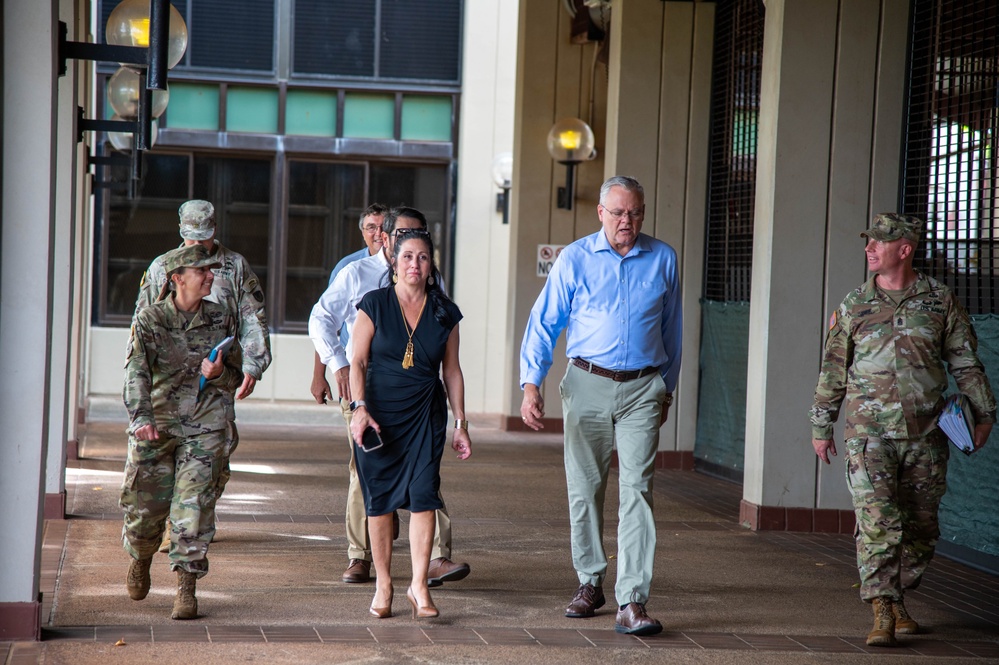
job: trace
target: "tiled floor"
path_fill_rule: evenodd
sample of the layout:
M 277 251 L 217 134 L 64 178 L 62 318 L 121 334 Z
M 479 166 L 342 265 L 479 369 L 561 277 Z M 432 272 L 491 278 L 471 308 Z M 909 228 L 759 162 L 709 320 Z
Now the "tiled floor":
M 522 646 L 657 649 L 708 649 L 816 653 L 885 653 L 866 646 L 861 638 L 720 633 L 669 632 L 645 639 L 602 630 L 533 629 L 425 627 L 297 626 L 217 626 L 187 623 L 162 626 L 108 626 L 44 627 L 42 639 L 107 643 L 188 642 L 222 643 L 241 642 L 347 643 L 391 645 L 475 644 L 482 646 Z M 689 472 L 660 471 L 656 491 L 691 502 L 707 512 L 729 520 L 722 522 L 657 522 L 658 529 L 674 531 L 722 531 L 742 529 L 735 521 L 741 496 L 738 486 Z M 999 635 L 999 580 L 940 558 L 935 562 L 933 579 L 917 592 L 995 623 Z M 759 537 L 792 551 L 808 552 L 838 563 L 854 564 L 853 540 L 839 534 L 761 533 Z M 953 642 L 917 637 L 890 653 L 943 657 L 999 658 L 999 642 Z M 43 555 L 43 591 L 50 611 L 68 521 L 47 522 Z M 219 514 L 219 522 L 298 523 L 342 520 L 336 515 Z M 568 524 L 562 521 L 515 518 L 508 519 L 455 519 L 454 524 L 543 526 L 564 528 Z M 72 519 L 121 520 L 120 514 L 72 515 Z M 29 649 L 11 656 L 7 663 L 34 662 Z
M 604 630 L 520 629 L 491 628 L 485 629 L 458 629 L 447 627 L 422 628 L 410 626 L 389 627 L 331 626 L 220 626 L 182 624 L 174 626 L 116 626 L 49 628 L 44 630 L 44 640 L 66 640 L 112 644 L 119 640 L 129 643 L 179 642 L 219 643 L 234 642 L 356 643 L 406 645 L 410 646 L 463 643 L 484 646 L 535 646 L 573 648 L 694 649 L 713 649 L 759 651 L 786 651 L 824 653 L 886 653 L 884 649 L 873 649 L 866 646 L 862 638 L 713 633 L 670 632 L 646 638 L 623 635 Z M 911 639 L 906 646 L 891 650 L 892 655 L 917 655 L 947 657 L 999 658 L 999 644 L 987 642 L 952 642 L 929 639 Z
M 46 522 L 42 561 L 43 617 L 50 617 L 43 629 L 43 643 L 0 643 L 0 664 L 38 663 L 45 642 L 113 644 L 122 639 L 126 644 L 173 643 L 268 643 L 395 647 L 446 645 L 489 647 L 528 646 L 554 648 L 653 650 L 669 649 L 742 651 L 749 653 L 770 652 L 776 654 L 886 654 L 885 650 L 873 650 L 865 646 L 862 635 L 799 635 L 673 630 L 648 638 L 616 634 L 606 622 L 598 628 L 462 627 L 429 623 L 394 625 L 215 625 L 208 621 L 168 623 L 164 625 L 64 626 L 52 623 L 53 607 L 69 528 L 74 520 L 121 520 L 120 512 L 74 514 L 67 520 Z M 661 520 L 656 523 L 662 533 L 748 533 L 737 523 L 741 487 L 690 471 L 657 471 L 655 492 L 661 497 L 695 506 L 706 517 L 696 520 Z M 981 625 L 990 625 L 999 638 L 999 579 L 938 557 L 917 595 L 953 610 L 956 616 L 972 617 Z M 752 536 L 788 552 L 805 553 L 817 561 L 815 565 L 855 566 L 852 538 L 843 535 L 763 532 Z M 999 641 L 948 640 L 936 634 L 906 638 L 903 646 L 890 652 L 894 656 L 999 660 Z M 471 516 L 453 519 L 454 528 L 499 529 L 524 526 L 523 531 L 568 530 L 568 520 L 535 518 L 522 514 L 504 518 Z M 220 524 L 252 523 L 342 525 L 342 514 L 219 513 Z M 614 529 L 614 520 L 607 520 L 606 529 Z

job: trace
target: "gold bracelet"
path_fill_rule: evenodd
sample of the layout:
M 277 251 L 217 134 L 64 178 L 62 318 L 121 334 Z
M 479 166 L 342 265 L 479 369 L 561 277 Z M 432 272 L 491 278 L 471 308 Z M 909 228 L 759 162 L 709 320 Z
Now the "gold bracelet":
M 469 421 L 465 419 L 456 419 L 454 425 L 454 429 L 459 430 L 468 430 Z

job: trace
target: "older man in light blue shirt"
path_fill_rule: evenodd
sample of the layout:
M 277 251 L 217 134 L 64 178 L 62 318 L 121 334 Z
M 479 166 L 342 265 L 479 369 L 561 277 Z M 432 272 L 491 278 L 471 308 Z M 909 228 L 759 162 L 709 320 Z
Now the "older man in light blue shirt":
M 531 312 L 521 350 L 522 417 L 526 425 L 536 430 L 543 427 L 544 401 L 538 390 L 552 364 L 553 349 L 560 334 L 567 327 L 567 354 L 571 362 L 560 385 L 565 429 L 565 464 L 569 503 L 573 562 L 580 585 L 564 614 L 573 618 L 591 617 L 605 602 L 602 585 L 607 569 L 607 557 L 602 544 L 603 505 L 612 451 L 617 444 L 619 465 L 619 510 L 616 632 L 648 636 L 662 631 L 662 623 L 648 616 L 645 607 L 650 591 L 656 541 L 652 501 L 652 484 L 659 429 L 667 417 L 680 368 L 682 316 L 676 252 L 668 245 L 640 232 L 644 218 L 644 190 L 635 179 L 617 175 L 603 183 L 597 212 L 603 229 L 566 246 L 557 259 Z

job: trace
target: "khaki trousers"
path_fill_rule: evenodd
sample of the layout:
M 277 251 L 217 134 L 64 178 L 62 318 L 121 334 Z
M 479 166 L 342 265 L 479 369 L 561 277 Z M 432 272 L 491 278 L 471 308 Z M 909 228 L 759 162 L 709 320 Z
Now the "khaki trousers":
M 658 447 L 661 410 L 666 394 L 665 383 L 658 372 L 628 382 L 619 382 L 591 374 L 571 364 L 560 384 L 563 408 L 565 434 L 564 455 L 568 494 L 573 562 L 579 582 L 602 586 L 607 570 L 608 560 L 603 546 L 604 502 L 612 451 L 616 443 L 619 463 L 619 498 L 616 597 L 619 606 L 634 602 L 645 603 L 649 597 L 656 545 L 652 490 L 655 458 Z

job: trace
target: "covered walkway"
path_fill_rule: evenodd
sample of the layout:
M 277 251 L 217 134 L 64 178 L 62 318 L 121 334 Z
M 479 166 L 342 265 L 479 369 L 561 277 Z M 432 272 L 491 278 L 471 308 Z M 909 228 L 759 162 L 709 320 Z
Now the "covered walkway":
M 438 620 L 413 622 L 403 592 L 409 565 L 406 519 L 395 553 L 395 617 L 378 621 L 367 613 L 374 585 L 346 585 L 339 580 L 346 562 L 343 511 L 347 483 L 345 429 L 336 409 L 307 405 L 240 405 L 241 445 L 234 458 L 234 475 L 219 506 L 219 532 L 210 552 L 211 571 L 198 587 L 200 619 L 184 622 L 169 619 L 176 582 L 162 554 L 154 559 L 152 592 L 143 602 L 130 601 L 123 586 L 128 560 L 120 546 L 121 518 L 117 498 L 125 452 L 124 422 L 113 400 L 92 406 L 77 460 L 67 463 L 67 520 L 46 522 L 43 558 L 43 642 L 0 644 L 0 663 L 311 663 L 600 663 L 645 662 L 714 663 L 874 662 L 890 652 L 867 649 L 862 639 L 872 623 L 870 609 L 858 600 L 851 538 L 840 535 L 752 532 L 738 525 L 740 488 L 692 472 L 659 471 L 655 491 L 659 541 L 650 614 L 664 623 L 664 634 L 643 639 L 614 633 L 614 608 L 605 607 L 592 619 L 566 619 L 561 612 L 577 586 L 571 566 L 560 435 L 511 433 L 473 426 L 474 456 L 464 463 L 445 455 L 443 492 L 453 521 L 455 559 L 470 562 L 472 575 L 431 592 L 442 614 Z M 891 654 L 913 663 L 999 662 L 999 579 L 938 557 L 920 589 L 907 598 L 908 608 L 930 632 L 907 638 Z M 616 477 L 612 474 L 606 517 L 608 552 L 615 551 Z M 613 560 L 605 587 L 614 587 Z

